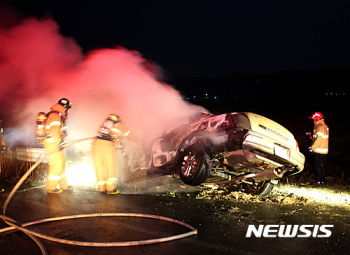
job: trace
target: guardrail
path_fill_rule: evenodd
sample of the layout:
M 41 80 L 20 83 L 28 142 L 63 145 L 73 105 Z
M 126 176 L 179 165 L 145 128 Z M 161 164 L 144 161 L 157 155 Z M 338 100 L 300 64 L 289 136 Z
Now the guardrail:
M 15 159 L 24 161 L 35 162 L 41 157 L 46 154 L 44 148 L 40 148 L 22 147 L 11 147 L 13 148 L 9 148 L 7 152 L 6 157 L 7 158 Z M 47 163 L 48 161 L 48 159 L 47 158 L 42 161 L 43 162 Z

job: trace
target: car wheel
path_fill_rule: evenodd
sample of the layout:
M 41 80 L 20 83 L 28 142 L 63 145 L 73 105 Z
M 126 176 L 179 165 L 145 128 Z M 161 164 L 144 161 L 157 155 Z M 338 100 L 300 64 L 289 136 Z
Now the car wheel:
M 243 188 L 245 192 L 246 193 L 254 195 L 265 196 L 269 194 L 270 194 L 274 187 L 274 183 L 273 185 L 270 181 L 262 181 L 264 182 L 260 182 L 253 184 L 249 184 L 245 183 L 243 184 Z
M 180 157 L 178 162 L 180 179 L 185 183 L 191 185 L 198 185 L 205 181 L 208 177 L 210 172 L 210 158 L 207 152 L 205 151 L 204 146 L 198 145 L 192 145 L 186 148 Z

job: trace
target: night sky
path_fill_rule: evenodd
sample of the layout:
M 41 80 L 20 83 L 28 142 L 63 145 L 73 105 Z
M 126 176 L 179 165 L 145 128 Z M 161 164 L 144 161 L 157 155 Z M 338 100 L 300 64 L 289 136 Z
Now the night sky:
M 269 74 L 288 70 L 327 69 L 346 68 L 350 67 L 350 1 L 303 0 L 283 1 L 279 0 L 259 1 L 217 0 L 213 1 L 203 0 L 168 0 L 128 1 L 108 0 L 61 1 L 47 0 L 24 1 L 8 0 L 10 4 L 25 17 L 30 16 L 43 17 L 49 15 L 58 23 L 62 35 L 74 38 L 78 45 L 86 52 L 93 49 L 119 46 L 138 51 L 146 58 L 155 62 L 164 69 L 167 76 L 198 76 L 217 77 L 236 73 L 257 74 Z

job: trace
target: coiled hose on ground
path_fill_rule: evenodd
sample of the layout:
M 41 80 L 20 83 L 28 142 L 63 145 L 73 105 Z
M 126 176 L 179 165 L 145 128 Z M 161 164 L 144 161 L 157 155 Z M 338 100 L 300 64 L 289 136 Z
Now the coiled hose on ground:
M 0 233 L 17 230 L 24 232 L 29 237 L 37 244 L 43 255 L 48 254 L 45 248 L 37 237 L 51 241 L 66 244 L 82 246 L 107 247 L 134 246 L 141 245 L 152 244 L 176 240 L 197 234 L 197 230 L 191 226 L 187 224 L 177 220 L 161 216 L 147 214 L 129 213 L 105 213 L 83 214 L 50 218 L 23 224 L 20 224 L 15 220 L 5 215 L 7 207 L 12 197 L 24 181 L 29 175 L 45 158 L 59 150 L 61 150 L 73 144 L 89 140 L 95 139 L 95 137 L 91 137 L 80 139 L 67 143 L 66 143 L 42 156 L 22 177 L 17 183 L 8 196 L 3 205 L 3 215 L 0 216 L 9 227 L 0 229 Z M 169 222 L 184 226 L 191 231 L 182 234 L 160 238 L 136 241 L 114 242 L 83 242 L 57 238 L 42 234 L 25 228 L 29 226 L 51 222 L 55 221 L 82 218 L 88 218 L 91 217 L 129 217 L 150 218 Z

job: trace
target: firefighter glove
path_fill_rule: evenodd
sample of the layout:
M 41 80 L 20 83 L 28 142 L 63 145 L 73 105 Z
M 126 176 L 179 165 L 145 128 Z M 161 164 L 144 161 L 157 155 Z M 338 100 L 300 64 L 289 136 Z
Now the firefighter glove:
M 63 140 L 59 145 L 61 151 L 62 150 L 64 149 L 64 144 L 67 142 Z
M 309 148 L 309 153 L 312 155 L 314 151 L 311 149 L 311 145 Z

